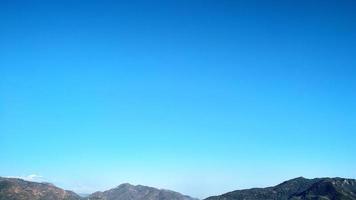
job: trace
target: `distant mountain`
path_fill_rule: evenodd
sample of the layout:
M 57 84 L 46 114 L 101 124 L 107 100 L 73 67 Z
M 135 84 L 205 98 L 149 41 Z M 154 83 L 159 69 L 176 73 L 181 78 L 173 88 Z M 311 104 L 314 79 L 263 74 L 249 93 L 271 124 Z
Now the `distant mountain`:
M 151 187 L 143 186 L 139 185 L 135 186 L 128 184 L 123 184 L 113 189 L 107 191 L 101 192 L 97 192 L 90 195 L 78 195 L 73 192 L 61 189 L 49 183 L 41 183 L 33 182 L 15 178 L 0 178 L 0 200 L 90 200 L 158 200 L 198 200 L 173 191 L 159 189 Z
M 356 200 L 356 180 L 352 179 L 336 178 L 324 178 L 308 179 L 301 177 L 294 179 L 290 180 L 273 187 L 261 188 L 257 188 L 242 190 L 238 190 L 224 194 L 223 195 L 210 197 L 204 200 Z
M 102 192 L 98 192 L 94 193 L 87 198 L 89 200 L 197 200 L 193 198 L 188 196 L 186 196 L 181 194 L 173 191 L 167 190 L 158 189 L 156 188 L 139 185 L 135 186 L 127 183 L 126 184 L 122 184 L 115 188 Z
M 82 198 L 73 192 L 64 190 L 54 186 L 54 185 L 47 183 L 39 183 L 27 181 L 21 179 L 11 178 L 0 178 L 0 200 L 79 200 Z

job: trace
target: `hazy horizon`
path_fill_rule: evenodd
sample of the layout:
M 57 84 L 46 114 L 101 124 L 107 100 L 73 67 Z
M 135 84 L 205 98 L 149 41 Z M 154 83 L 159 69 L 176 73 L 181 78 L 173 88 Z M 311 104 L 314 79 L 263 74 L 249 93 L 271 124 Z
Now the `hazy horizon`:
M 341 177 L 356 178 L 356 144 L 356 58 L 356 1 L 305 1 L 215 1 L 211 0 L 175 1 L 94 1 L 40 1 L 0 0 L 0 176 L 22 177 L 49 181 L 61 187 L 84 193 L 108 189 L 125 182 L 169 189 L 200 198 L 237 189 L 274 185 L 294 177 Z

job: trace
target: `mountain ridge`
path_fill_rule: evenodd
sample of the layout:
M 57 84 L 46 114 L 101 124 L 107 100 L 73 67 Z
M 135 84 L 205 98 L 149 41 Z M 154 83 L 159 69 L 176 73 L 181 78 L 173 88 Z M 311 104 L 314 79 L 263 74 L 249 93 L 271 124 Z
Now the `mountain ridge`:
M 160 189 L 148 186 L 138 185 L 134 185 L 127 183 L 121 184 L 114 188 L 104 191 L 95 192 L 85 197 L 83 197 L 69 190 L 62 189 L 50 183 L 41 183 L 28 181 L 17 178 L 6 178 L 0 177 L 0 200 L 199 200 L 171 190 L 164 189 Z M 309 179 L 302 177 L 298 177 L 283 182 L 274 186 L 262 188 L 256 188 L 236 190 L 219 195 L 206 198 L 202 200 L 356 200 L 356 180 L 352 179 L 336 177 L 332 178 L 319 178 Z
M 213 196 L 207 198 L 204 200 L 356 200 L 356 179 L 347 179 L 338 177 L 332 178 L 319 178 L 309 179 L 302 177 L 298 177 L 281 183 L 275 186 L 268 187 L 262 188 L 256 188 L 237 190 L 226 193 L 221 195 Z
M 57 187 L 50 183 L 43 183 L 27 181 L 19 178 L 6 178 L 0 177 L 0 200 L 45 200 L 49 199 L 54 200 L 79 200 L 82 198 L 75 193 L 71 191 L 62 189 Z

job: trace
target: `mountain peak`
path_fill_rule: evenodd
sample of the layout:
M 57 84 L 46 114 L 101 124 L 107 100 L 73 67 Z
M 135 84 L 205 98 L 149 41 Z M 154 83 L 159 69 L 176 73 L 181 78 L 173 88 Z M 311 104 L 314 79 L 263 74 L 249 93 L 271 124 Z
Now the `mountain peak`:
M 119 185 L 115 188 L 121 188 L 130 187 L 134 187 L 136 186 L 129 183 L 123 183 Z
M 124 183 L 115 188 L 102 192 L 97 192 L 93 194 L 88 197 L 89 200 L 197 200 L 195 199 L 181 194 L 177 192 L 172 191 L 163 189 L 159 189 L 152 187 L 140 185 L 132 185 L 128 183 Z

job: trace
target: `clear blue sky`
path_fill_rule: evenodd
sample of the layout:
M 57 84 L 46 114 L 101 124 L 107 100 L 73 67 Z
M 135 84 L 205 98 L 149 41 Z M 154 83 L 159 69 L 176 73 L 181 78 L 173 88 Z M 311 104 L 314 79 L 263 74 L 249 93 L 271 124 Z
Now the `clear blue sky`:
M 291 0 L 263 1 L 155 1 L 28 1 L 0 0 L 0 176 L 24 176 L 36 174 L 62 187 L 80 192 L 90 192 L 109 188 L 125 182 L 171 189 L 197 197 L 204 197 L 240 188 L 271 185 L 293 177 L 338 176 L 356 178 L 356 4 L 354 0 L 328 1 Z

